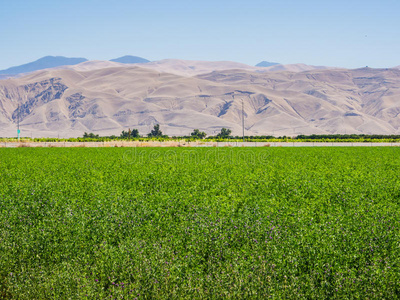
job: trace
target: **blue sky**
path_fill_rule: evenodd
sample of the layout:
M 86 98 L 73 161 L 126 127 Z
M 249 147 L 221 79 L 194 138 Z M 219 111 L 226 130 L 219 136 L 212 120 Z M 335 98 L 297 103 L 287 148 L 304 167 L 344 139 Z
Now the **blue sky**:
M 0 0 L 0 69 L 29 62 L 47 55 L 58 55 L 106 60 L 129 54 L 153 60 L 172 58 L 202 60 L 230 60 L 253 65 L 263 60 L 285 63 L 301 63 L 352 68 L 367 66 L 374 67 L 391 67 L 400 65 L 400 0 L 364 1 L 350 0 L 288 1 L 235 1 L 217 0 L 187 1 L 133 0 L 129 1 L 77 0 L 62 1 L 26 0 Z

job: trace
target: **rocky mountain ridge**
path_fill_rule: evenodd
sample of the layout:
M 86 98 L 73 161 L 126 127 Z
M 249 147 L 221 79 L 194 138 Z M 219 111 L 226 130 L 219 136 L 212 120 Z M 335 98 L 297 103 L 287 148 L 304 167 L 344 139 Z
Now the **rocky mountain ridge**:
M 243 100 L 244 105 L 246 134 L 251 135 L 261 134 L 290 135 L 320 133 L 368 133 L 391 134 L 400 133 L 400 69 L 376 69 L 366 68 L 351 70 L 340 69 L 297 72 L 279 71 L 262 73 L 246 69 L 221 70 L 190 76 L 177 75 L 139 66 L 118 66 L 85 71 L 70 69 L 51 69 L 34 73 L 20 78 L 0 80 L 0 136 L 14 136 L 18 114 L 18 104 L 22 132 L 29 136 L 80 136 L 85 132 L 92 132 L 102 135 L 118 134 L 129 128 L 137 128 L 142 135 L 148 133 L 154 124 L 160 124 L 164 133 L 171 135 L 185 135 L 197 128 L 210 134 L 216 134 L 223 127 L 230 128 L 234 134 L 241 134 L 241 104 Z

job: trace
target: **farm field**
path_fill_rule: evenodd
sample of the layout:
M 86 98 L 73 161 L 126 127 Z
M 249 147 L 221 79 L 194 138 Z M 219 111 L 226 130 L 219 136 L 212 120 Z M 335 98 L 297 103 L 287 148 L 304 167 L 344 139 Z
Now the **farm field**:
M 250 148 L 0 148 L 0 299 L 269 299 L 400 299 L 400 147 L 330 147 L 284 148 L 260 147 Z

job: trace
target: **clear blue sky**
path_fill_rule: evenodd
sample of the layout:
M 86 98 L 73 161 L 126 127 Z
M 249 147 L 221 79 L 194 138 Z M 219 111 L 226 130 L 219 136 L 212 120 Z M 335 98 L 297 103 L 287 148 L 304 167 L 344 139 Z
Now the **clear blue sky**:
M 172 58 L 202 60 L 230 60 L 253 65 L 263 60 L 285 63 L 302 63 L 353 68 L 366 66 L 375 67 L 390 67 L 400 65 L 400 0 L 362 1 L 344 0 L 264 1 L 249 0 L 245 1 L 209 0 L 196 1 L 184 0 L 133 0 L 129 1 L 77 0 L 60 1 L 28 0 L 0 0 L 0 69 L 29 62 L 47 55 L 57 55 L 106 60 L 129 54 L 153 60 Z

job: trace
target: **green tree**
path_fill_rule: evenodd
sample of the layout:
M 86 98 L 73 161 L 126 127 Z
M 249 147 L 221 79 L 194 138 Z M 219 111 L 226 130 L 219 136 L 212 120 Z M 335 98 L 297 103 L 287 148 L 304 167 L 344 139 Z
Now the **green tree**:
M 86 132 L 84 132 L 83 138 L 99 138 L 99 135 L 95 135 L 94 133 L 89 133 L 89 134 Z
M 230 129 L 222 128 L 220 133 L 216 135 L 218 136 L 216 137 L 223 138 L 229 138 L 230 134 L 231 136 L 231 131 Z
M 159 137 L 163 136 L 161 129 L 160 131 L 160 126 L 159 124 L 155 124 L 153 130 L 147 135 L 150 137 Z
M 191 134 L 192 137 L 198 139 L 203 139 L 205 138 L 207 134 L 204 132 L 200 132 L 199 129 L 194 129 L 194 130 Z
M 132 129 L 131 131 L 130 127 L 128 131 L 125 131 L 123 130 L 120 136 L 120 138 L 135 138 L 139 137 L 139 131 L 136 129 Z

